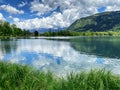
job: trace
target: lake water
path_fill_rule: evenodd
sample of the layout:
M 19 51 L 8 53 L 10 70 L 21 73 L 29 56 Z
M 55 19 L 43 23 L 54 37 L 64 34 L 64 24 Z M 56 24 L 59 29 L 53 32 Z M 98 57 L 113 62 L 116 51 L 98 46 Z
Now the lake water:
M 5 61 L 13 63 L 16 63 L 24 65 L 29 65 L 40 70 L 46 71 L 50 70 L 49 71 L 53 72 L 58 75 L 65 75 L 65 74 L 73 71 L 75 72 L 79 72 L 85 70 L 89 70 L 92 68 L 105 68 L 117 74 L 120 74 L 120 37 L 61 37 L 51 38 L 39 37 L 35 38 L 33 37 L 34 38 L 24 39 L 15 39 L 17 38 L 9 39 L 0 39 L 0 59 L 1 61 Z

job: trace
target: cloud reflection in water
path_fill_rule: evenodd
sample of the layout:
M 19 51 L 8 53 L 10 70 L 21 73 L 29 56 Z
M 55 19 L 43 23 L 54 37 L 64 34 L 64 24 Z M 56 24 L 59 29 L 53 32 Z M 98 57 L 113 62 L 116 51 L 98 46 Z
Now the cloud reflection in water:
M 61 74 L 63 75 L 72 71 L 78 72 L 82 70 L 88 70 L 92 68 L 98 68 L 105 67 L 111 70 L 113 70 L 118 73 L 120 70 L 119 71 L 120 66 L 117 64 L 116 66 L 113 59 L 103 58 L 105 59 L 100 58 L 96 58 L 98 57 L 94 55 L 90 55 L 82 54 L 79 52 L 75 50 L 71 47 L 70 42 L 60 41 L 51 40 L 39 39 L 19 39 L 15 42 L 17 43 L 17 47 L 16 50 L 15 50 L 10 53 L 5 54 L 4 52 L 3 56 L 0 59 L 9 61 L 13 63 L 19 63 L 24 65 L 27 64 L 32 66 L 38 69 L 46 71 L 49 70 L 55 73 L 56 74 L 61 75 Z M 0 52 L 0 55 L 2 55 L 2 52 Z M 119 63 L 120 65 L 120 62 Z

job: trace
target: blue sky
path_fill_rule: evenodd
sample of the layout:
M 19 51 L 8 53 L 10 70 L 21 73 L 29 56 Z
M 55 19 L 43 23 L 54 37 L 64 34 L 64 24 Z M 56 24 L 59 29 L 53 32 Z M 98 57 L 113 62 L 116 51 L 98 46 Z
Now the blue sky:
M 49 28 L 53 28 L 55 29 L 68 27 L 71 24 L 76 20 L 80 18 L 84 17 L 98 13 L 104 12 L 107 11 L 118 11 L 120 7 L 120 0 L 0 0 L 0 19 L 8 21 L 11 23 L 14 23 L 19 27 L 23 29 L 32 29 Z

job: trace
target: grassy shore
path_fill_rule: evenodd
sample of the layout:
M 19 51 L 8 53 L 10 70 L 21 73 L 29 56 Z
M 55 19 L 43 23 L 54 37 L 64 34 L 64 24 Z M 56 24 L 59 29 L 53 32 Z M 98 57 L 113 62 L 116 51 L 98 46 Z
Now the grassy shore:
M 111 72 L 103 70 L 92 70 L 89 72 L 82 72 L 77 74 L 73 73 L 72 73 L 66 76 L 68 77 L 62 78 L 61 76 L 61 78 L 56 76 L 51 73 L 50 72 L 46 73 L 39 71 L 33 69 L 28 66 L 23 66 L 15 64 L 6 63 L 4 62 L 0 62 L 0 90 L 120 90 L 120 76 L 113 75 Z

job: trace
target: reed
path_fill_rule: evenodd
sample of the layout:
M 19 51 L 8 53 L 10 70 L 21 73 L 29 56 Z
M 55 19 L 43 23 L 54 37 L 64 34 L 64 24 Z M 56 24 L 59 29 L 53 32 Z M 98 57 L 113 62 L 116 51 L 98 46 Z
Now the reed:
M 0 90 L 120 90 L 120 76 L 116 75 L 114 75 L 109 71 L 104 70 L 106 69 L 98 70 L 92 70 L 88 72 L 75 73 L 71 73 L 67 75 L 67 76 L 63 78 L 64 77 L 58 77 L 50 72 L 44 73 L 46 72 L 39 71 L 32 68 L 28 66 L 23 66 L 16 64 L 12 64 L 4 62 L 0 62 Z

